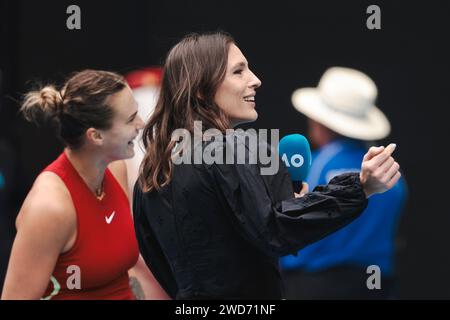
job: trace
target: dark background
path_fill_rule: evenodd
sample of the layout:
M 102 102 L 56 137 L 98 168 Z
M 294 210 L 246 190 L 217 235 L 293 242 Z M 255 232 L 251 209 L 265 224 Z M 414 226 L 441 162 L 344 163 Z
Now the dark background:
M 224 30 L 232 34 L 248 60 L 252 69 L 263 83 L 257 95 L 259 119 L 249 126 L 256 128 L 279 128 L 281 136 L 296 132 L 306 134 L 306 119 L 291 107 L 290 94 L 298 87 L 315 86 L 325 69 L 335 65 L 356 68 L 368 74 L 377 84 L 379 91 L 377 104 L 390 119 L 393 129 L 391 135 L 381 143 L 395 142 L 398 146 L 395 155 L 408 182 L 410 195 L 406 213 L 402 218 L 398 240 L 398 271 L 400 298 L 450 298 L 450 213 L 446 204 L 448 170 L 445 152 L 450 131 L 448 122 L 450 58 L 448 46 L 450 27 L 450 3 L 446 1 L 413 2 L 409 1 L 372 2 L 364 1 L 165 1 L 0 1 L 0 47 L 1 67 L 0 88 L 2 92 L 0 115 L 0 142 L 3 146 L 1 162 L 14 167 L 6 196 L 7 207 L 0 207 L 0 289 L 14 231 L 13 220 L 36 175 L 61 152 L 62 147 L 49 127 L 37 128 L 17 116 L 19 96 L 39 81 L 60 83 L 68 73 L 85 68 L 105 69 L 125 73 L 140 67 L 162 64 L 167 51 L 184 35 L 191 32 Z M 71 31 L 66 28 L 66 8 L 72 4 L 80 5 L 82 29 Z M 381 7 L 381 30 L 368 30 L 366 26 L 366 7 L 375 3 Z

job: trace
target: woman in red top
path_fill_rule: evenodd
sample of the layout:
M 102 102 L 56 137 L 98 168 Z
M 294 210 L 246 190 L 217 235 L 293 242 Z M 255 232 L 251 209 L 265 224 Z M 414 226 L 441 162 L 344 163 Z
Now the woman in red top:
M 139 254 L 127 195 L 126 176 L 123 171 L 124 163 L 114 161 L 134 157 L 133 142 L 144 123 L 137 114 L 137 105 L 130 89 L 121 76 L 111 72 L 86 70 L 75 74 L 68 80 L 60 91 L 51 86 L 27 94 L 21 110 L 29 121 L 35 121 L 43 118 L 55 120 L 60 137 L 66 146 L 64 152 L 38 176 L 21 209 L 16 221 L 17 233 L 12 250 L 2 298 L 10 299 L 134 299 L 129 283 L 128 270 L 136 264 Z

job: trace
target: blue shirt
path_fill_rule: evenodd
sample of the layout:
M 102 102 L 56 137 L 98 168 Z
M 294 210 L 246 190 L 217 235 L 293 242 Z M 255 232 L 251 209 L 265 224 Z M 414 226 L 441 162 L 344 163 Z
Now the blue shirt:
M 0 190 L 4 189 L 5 187 L 5 180 L 3 175 L 1 171 L 0 172 Z
M 395 237 L 398 221 L 406 200 L 407 193 L 405 180 L 401 178 L 397 184 L 390 190 L 382 194 L 377 194 L 370 197 L 368 206 L 361 216 L 345 227 L 317 242 L 302 249 L 296 257 L 292 255 L 281 258 L 281 269 L 302 269 L 309 272 L 319 271 L 333 267 L 348 265 L 366 268 L 370 265 L 378 265 L 383 275 L 388 276 L 393 274 L 393 264 L 395 249 Z M 363 142 L 342 138 L 326 145 L 313 154 L 313 160 L 310 172 L 306 181 L 309 185 L 310 190 L 319 185 L 327 184 L 331 178 L 345 172 L 359 172 L 363 157 L 367 150 Z

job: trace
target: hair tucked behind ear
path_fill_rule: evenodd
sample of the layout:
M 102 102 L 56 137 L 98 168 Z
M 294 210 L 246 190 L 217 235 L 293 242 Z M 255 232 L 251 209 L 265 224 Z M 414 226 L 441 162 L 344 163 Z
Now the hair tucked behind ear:
M 48 85 L 38 91 L 32 91 L 26 94 L 22 105 L 20 110 L 28 121 L 38 123 L 42 120 L 42 116 L 46 119 L 54 116 L 61 111 L 64 105 L 62 97 L 59 91 L 52 85 Z
M 115 73 L 111 72 L 95 70 L 86 70 L 74 73 L 66 82 L 60 92 L 52 85 L 48 85 L 37 91 L 33 91 L 26 94 L 21 110 L 27 120 L 38 123 L 44 120 L 50 119 L 54 121 L 57 127 L 59 137 L 69 148 L 76 149 L 83 145 L 84 141 L 84 134 L 88 128 L 93 128 L 107 130 L 112 126 L 112 121 L 114 113 L 112 108 L 108 105 L 107 100 L 110 96 L 124 89 L 127 85 L 123 77 Z

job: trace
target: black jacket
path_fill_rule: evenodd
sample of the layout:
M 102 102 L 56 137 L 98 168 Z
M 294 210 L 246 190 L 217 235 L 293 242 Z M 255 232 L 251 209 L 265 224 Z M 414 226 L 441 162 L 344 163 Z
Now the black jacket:
M 201 165 L 187 164 L 175 165 L 171 183 L 160 192 L 143 193 L 137 183 L 134 189 L 133 207 L 136 233 L 142 256 L 158 281 L 173 299 L 282 299 L 282 290 L 278 265 L 278 257 L 295 253 L 301 248 L 326 236 L 354 220 L 367 207 L 367 200 L 360 183 L 358 174 L 344 174 L 332 179 L 327 186 L 320 186 L 301 198 L 294 198 L 291 181 L 284 165 L 280 160 L 280 169 L 277 174 L 270 176 L 261 175 L 257 164 L 213 165 Z

